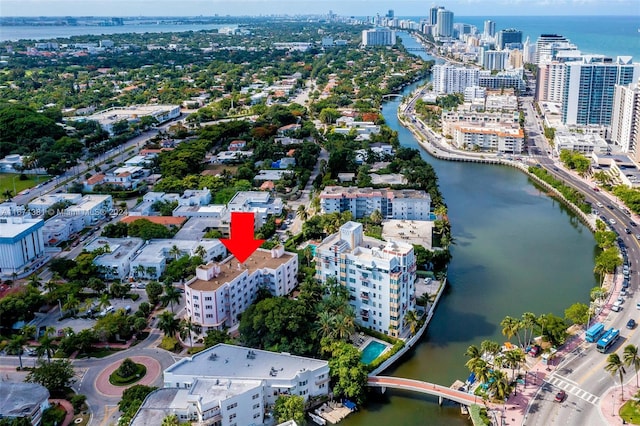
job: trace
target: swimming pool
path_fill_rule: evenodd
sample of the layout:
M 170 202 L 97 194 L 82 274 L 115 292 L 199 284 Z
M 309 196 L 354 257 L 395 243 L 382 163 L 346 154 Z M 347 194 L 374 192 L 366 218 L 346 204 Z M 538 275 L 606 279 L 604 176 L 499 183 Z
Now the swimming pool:
M 362 351 L 361 358 L 361 362 L 367 365 L 376 359 L 388 346 L 372 339 Z

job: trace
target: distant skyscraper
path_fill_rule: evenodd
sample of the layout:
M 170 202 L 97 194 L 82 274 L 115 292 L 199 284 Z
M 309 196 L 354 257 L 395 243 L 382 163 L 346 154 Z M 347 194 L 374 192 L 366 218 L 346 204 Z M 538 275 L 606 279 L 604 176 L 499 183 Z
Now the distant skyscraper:
M 496 28 L 496 24 L 495 22 L 490 20 L 486 20 L 485 22 L 484 20 L 484 33 L 485 37 L 491 37 L 495 36 Z
M 505 70 L 508 62 L 509 56 L 509 52 L 505 51 L 488 50 L 483 52 L 482 61 L 482 65 L 484 69 L 491 70 Z
M 396 41 L 396 36 L 395 31 L 389 29 L 381 28 L 374 29 L 368 30 L 363 30 L 362 35 L 362 45 L 366 47 L 367 46 L 390 46 L 395 45 Z
M 441 6 L 434 6 L 429 9 L 429 24 L 432 25 L 436 25 L 438 20 L 437 16 L 438 10 L 443 9 L 445 8 Z
M 503 30 L 500 30 L 497 35 L 497 47 L 501 50 L 505 49 L 505 47 L 514 47 L 518 48 L 518 46 L 513 46 L 518 44 L 521 49 L 522 39 L 522 31 L 514 29 L 507 29 Z
M 621 146 L 623 151 L 630 153 L 636 162 L 640 162 L 640 79 L 636 82 L 628 85 L 616 85 L 614 91 L 613 112 L 611 126 L 611 140 L 615 143 Z
M 566 50 L 577 50 L 576 46 L 570 43 L 571 42 L 562 35 L 552 34 L 543 34 L 536 40 L 535 59 L 535 63 L 539 64 L 544 57 L 549 57 L 553 60 L 558 52 Z
M 394 11 L 393 9 L 389 9 L 387 14 L 386 17 L 392 19 L 394 18 Z
M 565 71 L 562 101 L 562 123 L 567 124 L 587 125 L 592 124 L 610 126 L 612 117 L 615 85 L 628 85 L 640 78 L 640 63 L 632 63 L 632 58 L 628 56 L 624 57 L 618 56 L 615 61 L 602 55 L 584 55 L 581 61 L 565 62 Z
M 523 45 L 523 62 L 526 63 L 534 63 L 535 61 L 535 45 L 531 44 L 529 37 L 527 37 Z
M 436 22 L 437 30 L 437 35 L 440 37 L 453 37 L 453 24 L 454 14 L 450 11 L 442 8 L 437 11 L 437 24 Z

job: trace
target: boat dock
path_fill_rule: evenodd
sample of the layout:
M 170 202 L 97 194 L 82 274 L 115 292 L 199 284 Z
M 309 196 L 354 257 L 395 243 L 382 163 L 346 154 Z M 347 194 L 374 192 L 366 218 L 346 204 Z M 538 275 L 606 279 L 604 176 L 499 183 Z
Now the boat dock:
M 336 402 L 330 402 L 324 404 L 318 408 L 314 410 L 314 413 L 331 424 L 336 424 L 338 423 L 350 414 L 353 410 L 347 407 L 340 403 Z

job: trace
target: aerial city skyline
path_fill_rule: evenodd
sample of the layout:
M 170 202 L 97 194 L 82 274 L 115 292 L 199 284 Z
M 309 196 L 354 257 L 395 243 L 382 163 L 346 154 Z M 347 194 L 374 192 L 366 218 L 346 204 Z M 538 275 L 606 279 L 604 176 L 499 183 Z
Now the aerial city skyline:
M 176 3 L 168 0 L 153 1 L 149 0 L 110 0 L 102 2 L 87 2 L 79 0 L 5 0 L 0 15 L 5 16 L 103 16 L 116 14 L 123 16 L 159 16 L 228 15 L 325 14 L 330 9 L 341 15 L 375 15 L 376 11 L 394 7 L 397 16 L 424 16 L 432 3 L 416 0 L 406 0 L 393 2 L 377 0 L 370 1 L 360 0 L 315 2 L 311 0 L 239 0 L 235 1 L 223 0 L 188 0 L 180 2 L 180 6 L 176 8 Z M 443 5 L 450 9 L 455 9 L 460 16 L 476 16 L 480 15 L 511 16 L 586 15 L 640 15 L 640 2 L 634 0 L 483 0 L 449 0 Z

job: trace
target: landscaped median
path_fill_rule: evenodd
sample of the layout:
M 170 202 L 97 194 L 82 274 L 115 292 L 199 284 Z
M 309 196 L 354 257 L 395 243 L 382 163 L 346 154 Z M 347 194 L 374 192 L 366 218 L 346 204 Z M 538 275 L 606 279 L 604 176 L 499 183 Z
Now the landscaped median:
M 127 357 L 117 369 L 110 374 L 109 381 L 113 386 L 127 386 L 136 382 L 143 378 L 146 374 L 146 365 L 136 363 Z

